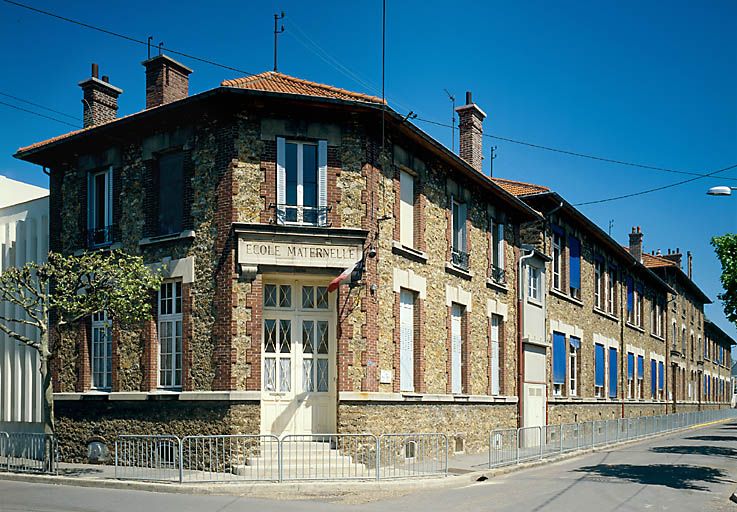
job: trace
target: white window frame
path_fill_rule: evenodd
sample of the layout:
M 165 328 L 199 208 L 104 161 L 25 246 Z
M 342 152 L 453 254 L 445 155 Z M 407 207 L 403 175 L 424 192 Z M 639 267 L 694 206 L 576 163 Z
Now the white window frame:
M 88 199 L 87 203 L 88 215 L 87 227 L 90 234 L 90 244 L 94 247 L 109 245 L 112 241 L 110 230 L 113 219 L 113 209 L 112 205 L 113 191 L 113 169 L 111 165 L 105 168 L 88 174 Z M 104 209 L 103 216 L 106 224 L 101 226 L 97 225 L 97 220 L 98 214 L 96 202 L 97 192 L 96 190 L 97 176 L 104 175 Z M 103 241 L 96 243 L 96 232 L 103 229 Z
M 327 140 L 311 141 L 294 140 L 277 137 L 277 173 L 276 182 L 277 194 L 276 217 L 278 223 L 292 225 L 318 225 L 322 226 L 327 224 Z M 317 209 L 314 222 L 305 222 L 304 187 L 304 155 L 303 150 L 304 146 L 317 146 Z M 286 205 L 286 144 L 297 144 L 297 160 L 296 205 Z M 296 208 L 296 221 L 286 221 L 286 207 Z
M 400 233 L 400 243 L 405 247 L 414 248 L 415 242 L 415 227 L 414 223 L 415 207 L 415 176 L 405 170 L 400 170 L 400 209 L 399 213 Z
M 616 284 L 616 270 L 613 268 L 608 268 L 606 274 L 606 299 L 607 313 L 614 315 L 615 313 Z
M 552 268 L 552 288 L 560 292 L 562 289 L 562 255 L 563 243 L 562 245 L 563 236 L 554 231 L 553 230 L 552 245 L 552 257 L 553 261 Z
M 451 196 L 451 250 L 457 252 L 467 253 L 467 234 L 466 230 L 467 216 L 467 207 L 466 203 L 459 201 L 455 196 Z M 462 222 L 459 223 L 458 229 L 456 232 L 456 215 L 460 218 L 462 218 Z M 456 214 L 456 209 L 458 213 Z
M 182 389 L 183 372 L 182 363 L 183 359 L 182 342 L 182 334 L 183 330 L 182 321 L 182 282 L 178 280 L 170 280 L 162 283 L 158 293 L 157 302 L 158 311 L 157 326 L 158 349 L 157 354 L 158 372 L 158 387 L 164 389 Z M 161 368 L 162 356 L 162 337 L 164 330 L 164 325 L 171 329 L 171 351 L 166 354 L 169 368 L 165 370 Z M 166 300 L 170 302 L 170 310 L 162 314 L 162 292 L 165 288 L 168 290 Z M 179 356 L 179 365 L 177 365 L 177 356 Z
M 112 378 L 111 369 L 108 373 L 108 363 L 112 368 L 112 333 L 111 324 L 105 311 L 92 314 L 91 321 L 90 366 L 91 374 L 91 388 L 98 390 L 110 390 L 112 386 Z M 102 363 L 102 368 L 98 367 Z
M 634 311 L 634 324 L 639 327 L 643 326 L 642 325 L 642 296 L 639 290 L 637 283 L 633 281 Z
M 569 352 L 568 358 L 569 360 L 569 396 L 578 396 L 578 381 L 577 377 L 578 371 L 578 350 L 574 346 L 569 344 L 568 348 Z
M 500 340 L 500 334 L 503 323 L 503 319 L 501 315 L 491 314 L 491 321 L 490 344 L 491 355 L 490 368 L 490 391 L 492 395 L 499 395 L 501 392 L 501 363 Z
M 631 399 L 635 398 L 635 384 L 637 373 L 637 354 L 631 352 L 627 352 L 627 361 L 629 358 L 629 354 L 633 354 L 633 366 L 632 377 L 631 380 L 627 374 L 627 398 Z
M 594 287 L 594 305 L 598 310 L 603 310 L 602 283 L 604 265 L 603 260 L 595 260 L 594 265 L 594 274 L 595 278 Z
M 505 247 L 504 232 L 505 224 L 493 216 L 489 216 L 490 244 L 490 254 L 489 258 L 490 264 L 490 276 L 495 282 L 500 283 L 505 282 Z M 495 274 L 498 268 L 499 275 Z
M 541 269 L 537 267 L 532 265 L 528 265 L 528 298 L 534 301 L 541 302 Z

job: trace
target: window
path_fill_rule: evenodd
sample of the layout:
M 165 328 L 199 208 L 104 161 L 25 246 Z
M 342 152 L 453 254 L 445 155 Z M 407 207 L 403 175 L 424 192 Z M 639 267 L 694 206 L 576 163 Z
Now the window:
M 490 219 L 490 228 L 490 261 L 491 265 L 490 272 L 490 276 L 493 281 L 500 284 L 506 283 L 505 266 L 505 252 L 504 231 L 505 225 L 500 219 L 492 216 Z
M 596 309 L 604 309 L 604 296 L 605 292 L 603 282 L 604 284 L 604 261 L 601 259 L 596 259 L 594 265 L 594 274 L 595 278 L 594 289 L 594 304 Z
M 708 345 L 709 341 L 708 338 L 704 344 L 703 342 L 703 355 L 704 359 L 708 359 Z
M 569 236 L 569 281 L 570 295 L 575 298 L 580 299 L 581 293 L 581 247 L 580 242 L 575 236 Z
M 604 353 L 604 346 L 600 344 L 595 344 L 595 396 L 599 399 L 604 397 L 605 368 Z
M 400 391 L 414 391 L 414 372 L 415 368 L 414 355 L 414 313 L 415 294 L 408 290 L 400 289 L 400 312 L 399 316 L 400 332 Z
M 414 248 L 414 219 L 415 197 L 415 181 L 413 175 L 401 169 L 400 174 L 400 209 L 399 213 L 400 219 L 400 242 L 404 247 Z
M 681 347 L 681 354 L 685 356 L 686 355 L 687 343 L 687 337 L 685 325 L 683 328 L 682 326 Z
M 651 359 L 651 397 L 654 401 L 658 397 L 657 386 L 657 362 L 655 359 Z
M 616 310 L 616 269 L 610 266 L 607 276 L 607 313 L 614 315 Z
M 329 309 L 329 296 L 327 287 L 319 286 L 306 286 L 302 286 L 302 309 Z M 288 304 L 289 302 L 288 296 L 290 295 L 289 289 L 292 288 L 288 285 L 280 285 L 280 302 Z M 270 297 L 275 297 L 275 292 L 271 291 L 275 289 L 277 285 L 265 285 L 270 288 Z
M 658 363 L 658 398 L 663 399 L 664 383 L 665 376 L 664 373 L 664 364 L 661 360 Z
M 88 231 L 88 245 L 91 247 L 97 247 L 107 245 L 112 243 L 112 235 L 111 231 L 112 227 L 113 209 L 112 205 L 113 191 L 113 172 L 112 168 L 106 168 L 108 169 L 88 174 L 88 220 L 87 225 Z
M 553 270 L 553 288 L 560 291 L 562 288 L 562 254 L 563 232 L 560 228 L 554 225 L 553 230 L 552 258 L 553 258 L 552 264 Z
M 657 297 L 653 297 L 651 304 L 651 326 L 652 334 L 658 337 L 662 338 L 664 335 L 664 326 L 665 320 L 664 309 L 660 301 Z
M 627 354 L 627 398 L 631 399 L 635 398 L 635 358 L 633 353 L 629 352 Z
M 463 317 L 465 313 L 465 308 L 461 305 L 453 303 L 451 309 L 451 389 L 453 394 L 459 394 L 464 392 L 463 386 L 462 371 L 464 363 L 462 355 L 463 351 L 464 338 L 462 324 L 463 326 Z
M 277 141 L 277 194 L 276 217 L 278 223 L 304 224 L 313 225 L 327 225 L 327 141 L 322 140 L 317 142 L 288 141 L 278 136 Z
M 178 233 L 183 230 L 184 210 L 184 153 L 180 152 L 164 153 L 157 159 L 158 199 L 157 226 L 157 235 L 164 235 Z
M 566 339 L 565 334 L 553 331 L 553 396 L 562 396 L 566 378 L 566 361 L 567 357 L 566 350 Z
M 106 312 L 99 312 L 92 315 L 91 322 L 91 360 L 92 388 L 102 390 L 106 390 L 111 388 L 112 377 L 112 337 L 111 324 L 107 316 Z
M 541 300 L 541 293 L 540 286 L 541 276 L 541 272 L 540 268 L 532 266 L 528 266 L 528 294 L 529 298 L 539 301 Z
M 581 341 L 579 338 L 571 336 L 569 340 L 569 396 L 578 396 L 578 354 L 581 345 Z
M 458 202 L 455 198 L 451 198 L 452 212 L 452 264 L 467 271 L 469 265 L 467 249 L 466 229 L 467 207 L 465 203 Z
M 181 289 L 183 284 L 179 281 L 163 282 L 160 288 L 158 302 L 159 373 L 159 387 L 166 388 L 180 388 L 182 384 L 182 296 Z
M 644 356 L 638 354 L 637 359 L 637 399 L 644 399 Z
M 609 347 L 609 358 L 608 362 L 609 366 L 609 398 L 617 398 L 617 349 L 613 347 Z
M 637 284 L 635 287 L 635 313 L 634 324 L 639 327 L 642 327 L 643 300 L 643 288 L 641 284 Z
M 500 332 L 502 324 L 502 317 L 493 313 L 491 316 L 491 331 L 490 335 L 491 351 L 491 360 L 490 371 L 491 395 L 500 395 L 501 370 L 500 365 Z

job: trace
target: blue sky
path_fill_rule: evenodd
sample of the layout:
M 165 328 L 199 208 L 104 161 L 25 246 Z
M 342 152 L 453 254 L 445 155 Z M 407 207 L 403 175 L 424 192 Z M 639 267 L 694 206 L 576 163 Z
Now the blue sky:
M 474 100 L 486 111 L 485 133 L 571 150 L 679 170 L 705 173 L 737 162 L 737 2 L 713 0 L 706 2 L 658 1 L 527 2 L 411 1 L 388 0 L 386 90 L 390 103 L 403 113 L 410 109 L 421 117 L 449 123 L 451 107 L 443 89 L 451 91 L 461 102 L 466 90 L 473 90 Z M 369 93 L 380 92 L 381 1 L 361 2 L 183 2 L 175 10 L 157 2 L 127 1 L 99 2 L 27 0 L 37 7 L 145 40 L 150 34 L 170 47 L 255 73 L 272 68 L 273 12 L 286 11 L 286 33 L 280 37 L 280 72 Z M 97 62 L 114 85 L 121 87 L 120 114 L 128 114 L 144 107 L 144 47 L 0 2 L 0 93 L 11 94 L 81 118 L 79 81 L 89 76 L 90 62 Z M 677 248 L 693 251 L 695 281 L 717 302 L 720 267 L 708 242 L 713 235 L 733 231 L 737 223 L 737 198 L 712 198 L 703 194 L 710 185 L 737 184 L 737 168 L 716 179 L 705 179 L 653 194 L 580 208 L 604 228 L 613 220 L 613 235 L 624 244 L 631 226 L 642 226 L 646 250 Z M 495 175 L 552 186 L 574 204 L 673 183 L 688 176 L 607 164 L 485 139 L 485 155 L 496 144 Z M 70 127 L 0 105 L 0 173 L 36 184 L 48 184 L 39 168 L 11 158 L 17 147 L 67 131 Z M 191 77 L 191 92 L 199 92 L 240 74 L 182 58 L 195 71 Z M 734 336 L 737 331 L 724 319 L 719 302 L 707 308 L 707 314 Z M 444 143 L 450 146 L 450 129 L 416 123 Z M 0 95 L 0 101 L 42 111 Z

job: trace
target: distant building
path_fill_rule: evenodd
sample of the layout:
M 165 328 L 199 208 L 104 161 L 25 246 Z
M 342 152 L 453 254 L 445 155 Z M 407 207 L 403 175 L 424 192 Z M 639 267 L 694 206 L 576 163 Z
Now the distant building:
M 49 205 L 48 190 L 0 176 L 0 274 L 14 266 L 21 266 L 30 261 L 45 261 L 48 253 L 48 217 Z M 38 356 L 36 351 L 0 332 L 0 431 L 24 432 L 41 431 L 43 427 L 41 412 L 41 385 Z M 0 300 L 0 317 L 19 317 L 21 310 L 16 306 Z M 35 329 L 17 324 L 14 329 L 31 338 L 35 338 L 39 335 Z

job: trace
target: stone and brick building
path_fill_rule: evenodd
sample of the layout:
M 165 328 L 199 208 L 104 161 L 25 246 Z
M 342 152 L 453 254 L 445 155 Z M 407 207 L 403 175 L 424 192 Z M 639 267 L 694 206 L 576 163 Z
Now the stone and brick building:
M 139 326 L 121 326 L 101 313 L 58 334 L 54 362 L 57 428 L 64 460 L 82 459 L 88 437 L 143 433 L 194 434 L 445 432 L 453 438 L 452 449 L 485 449 L 491 429 L 665 412 L 669 355 L 666 329 L 668 296 L 679 293 L 673 283 L 637 259 L 556 194 L 543 187 L 490 178 L 481 172 L 483 112 L 468 93 L 466 104 L 459 107 L 461 151 L 457 156 L 375 97 L 271 72 L 222 82 L 219 87 L 189 96 L 189 68 L 162 54 L 145 62 L 146 109 L 118 118 L 117 99 L 124 92 L 94 74 L 82 82 L 85 128 L 17 150 L 16 157 L 46 167 L 50 174 L 50 249 L 67 254 L 116 248 L 138 254 L 165 275 L 164 285 L 151 299 L 153 319 Z M 657 328 L 650 323 L 650 307 L 657 308 Z M 328 286 L 344 271 L 350 278 Z

